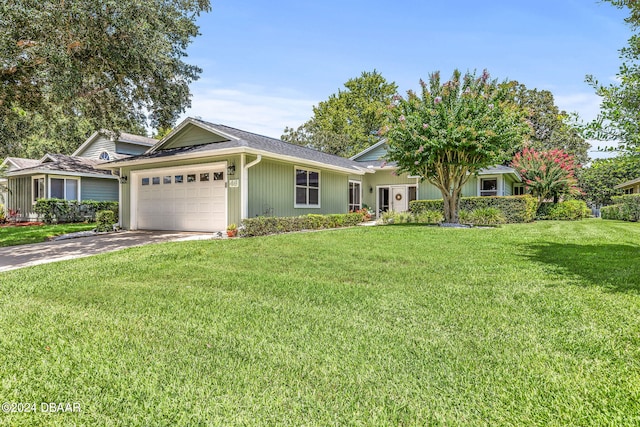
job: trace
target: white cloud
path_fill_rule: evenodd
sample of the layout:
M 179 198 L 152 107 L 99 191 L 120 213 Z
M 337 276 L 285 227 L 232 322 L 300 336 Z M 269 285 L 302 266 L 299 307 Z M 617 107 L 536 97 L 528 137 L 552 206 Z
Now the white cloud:
M 559 94 L 554 94 L 554 100 L 559 109 L 570 113 L 577 112 L 579 115 L 581 120 L 588 122 L 594 120 L 597 116 L 600 110 L 600 106 L 601 98 L 594 93 L 589 93 L 581 92 L 557 95 Z
M 277 90 L 270 91 L 257 86 L 245 85 L 232 89 L 210 87 L 201 89 L 194 85 L 193 90 L 192 106 L 182 118 L 189 116 L 198 117 L 211 122 L 223 124 L 264 135 L 279 138 L 282 134 L 285 127 L 297 127 L 312 117 L 312 106 L 318 103 L 314 100 L 301 99 L 300 95 L 286 90 Z

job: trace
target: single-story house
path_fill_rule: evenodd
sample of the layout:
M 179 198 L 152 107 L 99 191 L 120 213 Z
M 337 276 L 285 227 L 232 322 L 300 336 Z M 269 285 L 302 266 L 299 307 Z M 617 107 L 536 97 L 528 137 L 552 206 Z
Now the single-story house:
M 107 170 L 95 168 L 97 165 L 111 160 L 120 159 L 144 153 L 158 141 L 154 139 L 121 132 L 118 137 L 110 137 L 108 132 L 100 131 L 93 134 L 71 155 L 47 154 L 40 159 L 28 159 L 7 157 L 1 165 L 6 167 L 6 185 L 9 192 L 4 194 L 6 210 L 19 210 L 18 220 L 34 220 L 38 218 L 33 209 L 36 200 L 42 198 L 56 198 L 68 200 L 76 200 L 119 201 L 118 177 Z
M 349 159 L 343 158 L 230 127 L 189 117 L 144 154 L 101 164 L 98 168 L 108 170 L 120 177 L 120 225 L 126 229 L 153 229 L 199 231 L 223 231 L 229 223 L 240 223 L 242 219 L 259 216 L 295 216 L 313 213 L 319 214 L 344 213 L 367 206 L 377 215 L 386 210 L 407 211 L 409 200 L 441 198 L 439 191 L 432 185 L 406 175 L 396 176 L 394 165 L 384 165 L 381 159 L 385 152 L 384 140 Z M 497 166 L 482 171 L 471 179 L 464 189 L 463 196 L 496 196 L 516 194 L 521 185 L 521 179 L 514 169 L 503 166 Z
M 617 185 L 613 188 L 623 190 L 625 194 L 636 194 L 640 193 L 640 178 L 635 178 L 637 179 L 630 180 Z

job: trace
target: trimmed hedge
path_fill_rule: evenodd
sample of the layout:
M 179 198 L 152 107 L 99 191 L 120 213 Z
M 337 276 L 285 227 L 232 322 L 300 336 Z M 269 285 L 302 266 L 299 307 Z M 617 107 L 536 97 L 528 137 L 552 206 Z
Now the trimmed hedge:
M 114 226 L 118 221 L 118 214 L 111 210 L 101 210 L 96 213 L 96 232 L 109 232 L 114 230 Z
M 580 220 L 591 216 L 591 211 L 583 200 L 567 200 L 556 204 L 551 202 L 543 203 L 539 208 L 535 219 L 544 220 Z
M 346 214 L 333 214 L 327 215 L 311 214 L 303 216 L 293 217 L 259 217 L 246 219 L 242 221 L 242 226 L 239 233 L 241 237 L 252 237 L 306 230 L 313 230 L 344 227 L 354 226 L 363 221 L 363 215 L 360 213 L 350 213 Z
M 483 209 L 494 208 L 500 211 L 507 223 L 531 222 L 535 217 L 537 202 L 531 195 L 524 195 L 522 196 L 502 196 L 480 197 L 462 197 L 460 200 L 460 210 L 472 212 L 479 209 Z M 410 202 L 410 210 L 414 215 L 419 215 L 427 211 L 437 211 L 444 212 L 444 204 L 442 199 L 436 200 L 416 200 Z
M 62 222 L 70 222 L 93 221 L 95 220 L 97 212 L 107 210 L 113 211 L 117 218 L 118 208 L 118 202 L 112 201 L 100 201 L 88 200 L 80 202 L 51 198 L 53 199 L 38 199 L 33 209 L 45 223 Z
M 611 206 L 606 206 L 601 209 L 601 217 L 604 219 L 613 219 L 636 222 L 636 221 L 640 221 L 640 194 L 632 194 L 628 195 L 616 196 L 611 197 L 615 204 Z
M 622 220 L 621 209 L 621 205 L 610 205 L 608 206 L 603 206 L 600 210 L 601 218 L 607 220 Z

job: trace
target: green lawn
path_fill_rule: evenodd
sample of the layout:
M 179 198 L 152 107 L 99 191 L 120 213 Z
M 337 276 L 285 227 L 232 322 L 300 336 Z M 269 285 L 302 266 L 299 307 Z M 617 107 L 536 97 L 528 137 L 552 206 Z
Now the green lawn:
M 37 226 L 18 226 L 0 227 L 0 247 L 12 246 L 17 245 L 36 243 L 47 241 L 51 237 L 73 232 L 89 230 L 95 228 L 95 224 L 77 223 L 72 224 L 49 225 Z
M 388 425 L 507 426 L 640 425 L 640 224 L 586 219 L 581 222 L 547 222 L 490 229 L 447 229 L 431 227 L 368 227 L 247 239 L 172 243 L 141 247 L 94 257 L 0 273 L 0 400 L 37 403 L 39 413 L 0 415 L 0 424 L 34 426 L 40 425 L 179 426 L 206 425 Z M 82 413 L 41 414 L 41 402 L 80 403 Z

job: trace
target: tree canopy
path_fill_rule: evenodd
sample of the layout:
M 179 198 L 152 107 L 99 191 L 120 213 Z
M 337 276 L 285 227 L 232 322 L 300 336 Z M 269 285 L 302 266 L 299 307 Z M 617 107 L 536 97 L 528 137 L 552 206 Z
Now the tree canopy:
M 296 129 L 286 127 L 281 138 L 285 141 L 345 157 L 349 157 L 367 148 L 375 143 L 380 139 L 379 130 L 387 124 L 387 118 L 385 111 L 397 89 L 396 83 L 388 82 L 381 74 L 374 70 L 373 72 L 364 72 L 358 77 L 348 80 L 344 85 L 347 90 L 339 90 L 337 94 L 332 94 L 328 100 L 321 102 L 313 108 L 313 117 Z
M 146 125 L 156 128 L 171 126 L 190 103 L 189 83 L 197 79 L 201 69 L 183 62 L 188 44 L 199 33 L 195 21 L 198 15 L 210 9 L 209 0 L 158 0 L 136 1 L 105 0 L 98 2 L 79 0 L 6 0 L 0 6 L 0 137 L 24 138 L 29 135 L 36 135 L 52 122 L 83 122 L 92 129 L 131 130 Z M 29 127 L 22 121 L 26 118 L 37 117 L 43 126 L 35 130 L 32 122 Z M 15 154 L 13 148 L 2 154 Z
M 640 152 L 640 36 L 637 32 L 640 27 L 640 3 L 634 0 L 606 0 L 619 9 L 627 8 L 630 14 L 625 20 L 635 32 L 628 41 L 628 45 L 620 50 L 620 57 L 623 61 L 617 74 L 617 83 L 606 85 L 601 84 L 596 77 L 590 75 L 586 76 L 586 80 L 595 90 L 598 95 L 602 98 L 599 117 L 589 125 L 586 132 L 587 136 L 601 140 L 618 141 L 620 150 L 632 153 Z
M 572 124 L 574 120 L 570 114 L 560 110 L 555 104 L 553 94 L 546 90 L 528 89 L 524 84 L 515 84 L 515 97 L 516 103 L 527 111 L 528 119 L 532 125 L 533 131 L 528 141 L 524 141 L 527 147 L 539 151 L 560 150 L 574 157 L 579 164 L 586 164 L 589 159 L 588 152 L 590 145 L 581 135 L 580 129 Z
M 456 69 L 450 80 L 442 83 L 439 72 L 431 74 L 428 83 L 421 81 L 421 94 L 408 91 L 406 99 L 397 95 L 389 108 L 390 124 L 386 135 L 389 147 L 386 160 L 397 163 L 398 172 L 418 176 L 434 185 L 442 192 L 445 209 L 445 221 L 457 223 L 460 196 L 464 184 L 480 169 L 509 161 L 531 129 L 526 120 L 524 110 L 514 103 L 514 84 L 490 79 L 488 72 L 484 71 L 480 77 L 468 72 L 464 76 Z
M 595 160 L 587 167 L 583 169 L 579 175 L 579 186 L 583 190 L 585 199 L 589 202 L 600 205 L 607 205 L 612 203 L 611 197 L 622 194 L 622 191 L 614 188 L 618 184 L 640 177 L 640 155 L 623 154 L 612 158 Z

